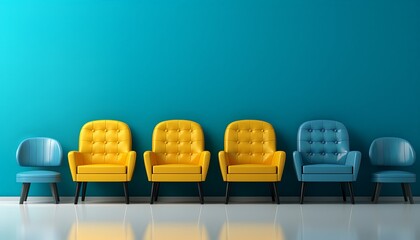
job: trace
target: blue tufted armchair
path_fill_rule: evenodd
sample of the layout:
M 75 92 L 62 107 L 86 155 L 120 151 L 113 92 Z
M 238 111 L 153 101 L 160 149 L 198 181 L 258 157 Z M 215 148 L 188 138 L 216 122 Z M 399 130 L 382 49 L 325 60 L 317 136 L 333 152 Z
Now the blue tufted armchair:
M 354 205 L 354 196 L 352 182 L 356 181 L 359 169 L 362 154 L 358 151 L 349 151 L 349 139 L 346 127 L 340 122 L 329 120 L 314 120 L 303 123 L 298 129 L 297 144 L 297 151 L 294 151 L 293 156 L 297 178 L 301 183 L 301 188 L 300 203 L 303 204 L 304 194 L 305 182 L 340 182 L 343 197 L 343 201 L 346 201 L 345 186 L 347 184 L 351 198 L 351 201 Z

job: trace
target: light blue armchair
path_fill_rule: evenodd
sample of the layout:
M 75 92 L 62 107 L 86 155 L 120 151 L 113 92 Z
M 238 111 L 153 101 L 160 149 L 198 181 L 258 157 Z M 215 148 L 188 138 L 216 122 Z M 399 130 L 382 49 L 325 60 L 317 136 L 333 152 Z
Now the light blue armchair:
M 52 167 L 56 167 L 61 165 L 62 157 L 62 148 L 60 144 L 57 140 L 50 138 L 36 137 L 38 138 L 29 138 L 22 141 L 19 145 L 16 154 L 17 161 L 20 166 L 29 167 L 41 167 L 45 168 Z M 32 170 L 16 173 L 16 182 L 23 184 L 20 199 L 20 204 L 27 200 L 29 190 L 31 183 L 50 183 L 51 191 L 56 203 L 59 203 L 59 196 L 57 187 L 57 183 L 61 181 L 61 174 L 55 171 L 38 169 L 36 170 Z
M 388 167 L 381 171 L 372 174 L 372 181 L 376 183 L 374 193 L 371 200 L 375 203 L 377 203 L 381 189 L 382 183 L 400 183 L 401 185 L 405 201 L 409 198 L 411 204 L 414 204 L 410 184 L 416 182 L 416 175 L 417 174 L 397 169 L 390 169 L 389 167 L 406 167 L 414 164 L 416 157 L 415 151 L 409 142 L 405 139 L 392 137 L 382 137 L 374 140 L 371 145 L 369 151 L 369 155 L 372 165 L 383 167 Z
M 340 122 L 329 120 L 312 120 L 304 123 L 299 127 L 297 139 L 297 150 L 293 154 L 293 159 L 298 181 L 301 181 L 301 188 L 300 203 L 303 204 L 305 184 L 307 182 L 340 182 L 343 197 L 343 201 L 346 201 L 345 185 L 347 184 L 351 198 L 351 201 L 354 205 L 354 196 L 352 182 L 356 181 L 359 169 L 362 154 L 358 151 L 349 151 L 349 139 L 346 127 Z

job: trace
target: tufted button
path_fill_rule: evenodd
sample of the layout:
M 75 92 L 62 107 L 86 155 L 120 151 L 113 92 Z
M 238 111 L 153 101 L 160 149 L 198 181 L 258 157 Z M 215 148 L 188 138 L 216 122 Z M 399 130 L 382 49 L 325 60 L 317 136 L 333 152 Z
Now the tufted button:
M 250 151 L 249 155 L 251 156 L 252 154 Z
M 116 153 L 117 157 L 119 154 L 120 153 Z
M 266 153 L 262 153 L 260 154 L 264 156 L 265 154 Z
M 260 143 L 265 144 L 265 142 L 263 141 Z
M 118 133 L 121 131 L 118 129 L 117 132 Z
M 168 129 L 163 130 L 166 132 L 168 132 Z
M 106 151 L 105 153 L 104 151 L 103 155 L 107 155 Z
M 322 127 L 321 132 L 325 132 L 325 128 L 324 130 Z
M 94 144 L 96 142 L 92 141 L 91 140 L 91 144 Z
M 180 144 L 180 141 L 177 141 L 177 144 Z
M 310 144 L 314 143 L 312 141 L 308 141 L 309 145 Z
M 108 141 L 104 141 L 104 144 L 108 143 L 106 142 Z
M 165 151 L 164 155 L 167 156 L 167 153 Z
M 336 132 L 339 130 L 335 129 L 332 131 Z
M 336 152 L 333 154 L 337 156 L 339 154 Z
M 188 131 L 191 133 L 194 131 L 191 129 Z
M 264 132 L 264 129 L 261 129 L 261 132 Z
M 252 144 L 254 142 L 250 141 L 249 140 L 249 144 Z
M 192 154 L 194 153 L 189 153 L 190 156 L 194 155 Z
M 109 130 L 106 129 L 103 131 L 107 132 Z
M 90 131 L 94 132 L 96 130 L 93 129 Z
M 322 152 L 321 155 L 325 155 L 325 152 Z
M 95 153 L 91 153 L 92 157 L 94 154 Z
M 177 129 L 177 132 L 180 132 L 180 129 Z
M 168 144 L 168 142 L 166 141 L 163 143 Z
M 322 145 L 323 144 L 327 143 L 325 141 L 321 141 Z
M 250 132 L 252 132 L 252 129 L 247 130 Z
M 177 154 L 178 155 L 180 155 L 179 151 Z
M 237 144 L 240 144 L 240 141 L 237 141 Z
M 193 144 L 193 142 L 191 141 L 188 143 Z
M 334 141 L 335 144 L 338 144 L 338 141 Z
M 239 133 L 241 131 L 238 129 L 235 131 Z
M 312 132 L 312 129 L 308 129 L 308 132 Z
M 117 140 L 117 144 L 120 144 L 119 140 L 118 142 Z

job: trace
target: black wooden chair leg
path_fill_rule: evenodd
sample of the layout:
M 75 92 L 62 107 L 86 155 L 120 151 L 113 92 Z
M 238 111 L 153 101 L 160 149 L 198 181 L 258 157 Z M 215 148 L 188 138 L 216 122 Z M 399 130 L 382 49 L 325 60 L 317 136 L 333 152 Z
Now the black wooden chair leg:
M 155 189 L 154 198 L 155 203 L 158 199 L 159 192 L 160 188 L 160 184 L 161 183 L 157 182 L 156 183 Z
M 345 183 L 342 182 L 340 183 L 341 189 L 343 202 L 346 202 L 346 194 L 345 187 Z
M 123 182 L 124 193 L 125 197 L 125 203 L 128 204 L 129 204 L 129 195 L 128 186 L 128 182 Z
M 410 204 L 414 204 L 414 202 L 412 194 L 411 188 L 409 183 L 405 183 L 404 185 L 405 185 L 406 190 L 409 200 Z
M 31 183 L 26 183 L 28 184 L 26 189 L 24 201 L 27 201 L 28 195 L 30 189 Z
M 152 182 L 151 193 L 150 200 L 150 204 L 153 204 L 154 200 L 155 194 L 156 183 L 154 182 Z
M 200 202 L 202 204 L 204 204 L 204 200 L 202 187 L 202 183 L 200 182 L 198 182 L 198 187 Z
M 273 202 L 275 202 L 275 198 L 274 194 L 273 185 L 272 183 L 269 183 L 269 188 L 272 201 Z
M 401 183 L 402 192 L 403 192 L 404 201 L 407 202 L 408 201 L 407 196 L 406 188 L 404 183 Z
M 377 189 L 378 183 L 376 183 L 374 187 L 374 189 L 373 193 L 371 197 L 371 202 L 373 202 L 374 201 Z
M 87 182 L 83 182 L 82 185 L 82 194 L 81 201 L 85 201 L 86 192 L 87 186 Z
M 225 204 L 228 204 L 229 198 L 229 182 L 227 182 L 226 185 L 226 189 L 225 200 Z
M 348 186 L 351 199 L 351 203 L 354 204 L 355 204 L 354 195 L 353 186 L 352 182 L 348 182 Z
M 382 183 L 378 183 L 380 182 L 376 183 L 375 191 L 374 196 L 373 202 L 376 203 L 378 202 L 378 200 L 380 193 L 382 185 Z
M 23 183 L 22 186 L 21 194 L 19 204 L 23 204 L 24 201 L 26 201 L 30 185 L 30 183 Z
M 74 202 L 74 204 L 77 204 L 78 202 L 79 194 L 82 183 L 83 182 L 77 182 L 76 189 L 75 197 Z
M 57 185 L 56 183 L 51 183 L 50 186 L 52 194 L 53 198 L 54 196 L 55 202 L 57 205 L 59 202 L 59 197 Z
M 302 180 L 301 185 L 301 189 L 300 200 L 300 204 L 303 204 L 304 196 L 305 181 L 304 183 Z
M 278 204 L 280 203 L 277 187 L 277 182 L 273 182 L 272 184 L 275 198 L 276 199 L 276 203 Z

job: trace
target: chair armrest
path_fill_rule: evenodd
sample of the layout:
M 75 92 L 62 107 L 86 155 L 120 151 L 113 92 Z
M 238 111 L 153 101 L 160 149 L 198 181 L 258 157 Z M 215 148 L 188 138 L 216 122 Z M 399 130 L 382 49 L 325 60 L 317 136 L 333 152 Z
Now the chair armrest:
M 209 167 L 210 159 L 210 152 L 208 151 L 204 151 L 200 153 L 199 162 L 200 167 L 201 165 L 202 171 L 202 181 L 205 181 L 208 171 Z
M 283 174 L 286 157 L 286 153 L 283 151 L 276 151 L 273 156 L 272 165 L 276 166 L 277 168 L 277 176 L 278 174 L 277 180 L 280 182 Z
M 134 172 L 136 161 L 136 152 L 134 151 L 129 151 L 126 157 L 127 175 L 127 181 L 131 181 Z
M 227 169 L 229 164 L 226 152 L 222 151 L 220 151 L 218 157 L 219 155 L 219 164 L 222 176 L 224 181 L 227 181 Z
M 68 154 L 68 161 L 71 174 L 73 182 L 77 180 L 76 174 L 77 176 L 77 168 L 78 166 L 83 164 L 84 160 L 83 157 L 84 159 L 83 153 L 76 151 L 70 151 Z
M 153 166 L 157 164 L 156 154 L 154 152 L 150 151 L 145 151 L 144 154 L 144 163 L 147 175 L 148 181 L 152 181 L 152 172 Z
M 293 152 L 293 157 L 295 170 L 297 177 L 298 181 L 302 181 L 302 171 L 303 163 L 302 158 L 300 152 L 296 151 Z
M 348 165 L 353 166 L 353 181 L 356 181 L 357 179 L 358 174 L 360 166 L 361 160 L 361 152 L 357 151 L 349 151 L 347 155 L 345 165 Z

